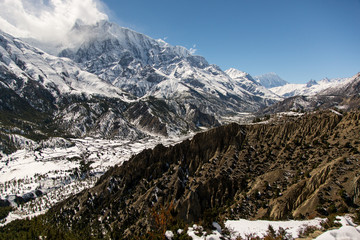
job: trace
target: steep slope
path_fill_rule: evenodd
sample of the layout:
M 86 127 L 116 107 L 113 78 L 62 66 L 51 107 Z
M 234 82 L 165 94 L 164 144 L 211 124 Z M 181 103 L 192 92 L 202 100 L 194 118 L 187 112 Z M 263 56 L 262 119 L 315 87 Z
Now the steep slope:
M 350 112 L 343 116 L 329 112 L 322 112 L 294 118 L 286 118 L 271 124 L 243 126 L 233 124 L 221 127 L 196 135 L 192 139 L 171 147 L 158 146 L 153 150 L 146 150 L 122 165 L 112 168 L 99 180 L 96 186 L 68 199 L 51 210 L 46 217 L 58 227 L 70 225 L 74 232 L 81 232 L 86 228 L 96 236 L 120 233 L 124 236 L 131 236 L 144 234 L 153 228 L 151 212 L 162 206 L 168 208 L 174 218 L 189 223 L 201 220 L 210 223 L 220 216 L 232 219 L 241 217 L 248 218 L 269 218 L 274 219 L 312 217 L 344 212 L 352 211 L 360 204 L 358 196 L 359 180 L 359 126 L 360 112 Z
M 80 69 L 74 62 L 68 59 L 55 57 L 47 54 L 1 31 L 0 34 L 1 68 L 9 72 L 18 78 L 21 78 L 24 82 L 23 84 L 19 83 L 14 80 L 7 78 L 6 84 L 19 93 L 24 91 L 23 87 L 27 85 L 27 81 L 32 80 L 40 84 L 56 98 L 60 98 L 61 95 L 79 95 L 83 94 L 92 95 L 98 95 L 110 97 L 115 97 L 125 99 L 127 95 L 118 88 L 114 87 L 100 79 L 96 76 Z
M 274 102 L 274 100 L 254 95 L 245 90 L 218 67 L 210 64 L 202 57 L 192 55 L 186 48 L 179 46 L 172 46 L 161 40 L 156 40 L 144 35 L 108 22 L 103 21 L 91 26 L 77 24 L 72 33 L 83 37 L 84 41 L 79 46 L 61 51 L 60 56 L 71 58 L 86 70 L 95 74 L 116 86 L 146 100 L 151 96 L 165 101 L 169 108 L 175 109 L 177 114 L 184 119 L 189 113 L 187 109 L 195 108 L 203 114 L 221 117 L 235 114 L 242 111 L 254 111 L 263 106 Z
M 284 80 L 279 76 L 275 73 L 271 72 L 273 73 L 268 73 L 260 75 L 254 77 L 255 80 L 263 86 L 267 88 L 272 88 L 282 86 L 288 84 L 288 82 Z

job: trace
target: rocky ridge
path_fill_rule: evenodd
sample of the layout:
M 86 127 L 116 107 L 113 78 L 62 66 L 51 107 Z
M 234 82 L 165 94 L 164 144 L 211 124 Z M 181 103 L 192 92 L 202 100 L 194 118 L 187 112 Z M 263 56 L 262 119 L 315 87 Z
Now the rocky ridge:
M 92 230 L 98 229 L 104 233 L 120 232 L 130 236 L 134 234 L 143 234 L 152 230 L 150 211 L 160 206 L 171 207 L 173 216 L 178 220 L 188 222 L 208 221 L 209 215 L 212 221 L 227 218 L 234 219 L 240 217 L 250 219 L 268 218 L 272 219 L 309 218 L 331 214 L 353 211 L 360 203 L 358 199 L 359 135 L 359 112 L 349 112 L 343 115 L 327 111 L 320 113 L 311 113 L 295 118 L 287 117 L 269 124 L 260 124 L 244 126 L 233 124 L 221 127 L 196 135 L 191 139 L 171 147 L 158 146 L 152 150 L 145 150 L 121 166 L 114 167 L 101 177 L 96 186 L 68 199 L 49 211 L 48 216 L 55 223 L 65 223 L 75 231 L 81 226 L 91 226 Z

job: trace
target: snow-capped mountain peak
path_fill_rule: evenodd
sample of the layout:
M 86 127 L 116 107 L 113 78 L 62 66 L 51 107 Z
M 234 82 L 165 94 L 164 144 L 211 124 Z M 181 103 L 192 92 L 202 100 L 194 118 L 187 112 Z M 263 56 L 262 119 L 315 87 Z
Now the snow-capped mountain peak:
M 234 79 L 239 78 L 245 77 L 249 76 L 249 74 L 243 71 L 237 70 L 239 69 L 231 68 L 225 71 L 225 73 L 227 73 L 230 77 Z
M 306 87 L 308 87 L 308 88 L 315 85 L 318 85 L 317 81 L 312 79 L 310 81 L 306 83 Z
M 96 95 L 104 97 L 112 104 L 117 101 L 112 98 L 119 98 L 126 103 L 122 109 L 116 108 L 116 113 L 112 109 L 104 108 L 98 115 L 98 109 L 82 108 L 81 114 L 84 120 L 80 127 L 71 124 L 76 121 L 78 110 L 72 106 L 65 105 L 63 115 L 60 119 L 66 119 L 66 123 L 70 121 L 68 129 L 76 128 L 81 136 L 87 134 L 89 128 L 98 131 L 97 124 L 100 114 L 99 129 L 111 129 L 105 126 L 108 120 L 115 121 L 108 126 L 120 125 L 113 119 L 123 119 L 121 126 L 128 126 L 128 120 L 137 129 L 166 135 L 196 129 L 200 127 L 209 127 L 217 125 L 223 120 L 243 112 L 253 112 L 280 99 L 279 97 L 257 84 L 249 74 L 238 72 L 238 78 L 232 78 L 217 66 L 208 63 L 203 57 L 194 55 L 184 47 L 171 45 L 162 40 L 156 40 L 142 34 L 106 21 L 100 21 L 90 26 L 78 20 L 68 35 L 68 39 L 77 38 L 73 43 L 57 47 L 68 46 L 60 52 L 59 57 L 47 54 L 19 40 L 20 44 L 11 44 L 17 52 L 17 57 L 21 62 L 13 60 L 12 66 L 17 66 L 15 76 L 28 75 L 33 80 L 45 84 L 46 91 L 50 91 L 56 99 L 61 99 L 65 93 L 71 98 L 75 95 Z M 3 56 L 10 55 L 5 45 Z M 136 130 L 128 134 L 139 135 Z M 25 50 L 16 49 L 21 45 Z M 90 117 L 86 114 L 91 114 L 94 109 L 94 114 Z M 65 98 L 68 103 L 74 102 Z
M 333 79 L 325 78 L 317 82 L 317 81 L 311 79 L 308 83 L 304 84 L 287 84 L 282 86 L 276 87 L 269 89 L 273 92 L 279 95 L 284 97 L 301 96 L 313 96 L 322 92 L 324 93 L 329 89 L 339 89 L 343 87 L 349 80 L 351 78 L 337 78 Z
M 114 48 L 112 53 L 116 55 L 116 51 L 120 51 L 129 50 L 134 53 L 135 57 L 142 60 L 146 64 L 158 63 L 162 59 L 157 59 L 155 55 L 162 54 L 174 54 L 185 58 L 193 55 L 185 47 L 179 46 L 172 46 L 164 41 L 162 40 L 155 40 L 146 35 L 104 20 L 103 20 L 93 25 L 88 25 L 80 23 L 77 23 L 69 33 L 69 38 L 73 39 L 78 39 L 77 44 L 67 47 L 75 51 L 89 47 L 89 45 L 93 45 L 99 48 L 102 42 L 111 42 Z M 98 50 L 110 50 L 108 49 L 95 49 Z
M 126 95 L 121 89 L 115 87 L 104 81 L 95 75 L 81 69 L 72 61 L 70 59 L 55 57 L 27 44 L 20 40 L 0 31 L 0 52 L 1 56 L 0 63 L 1 68 L 11 73 L 20 78 L 26 83 L 30 79 L 38 82 L 53 93 L 55 97 L 61 94 L 79 94 L 98 95 L 122 98 Z M 8 82 L 9 86 L 15 86 L 15 80 L 12 80 L 12 82 Z M 21 91 L 21 89 L 17 89 L 16 91 Z
M 268 101 L 268 95 L 250 91 L 215 65 L 211 65 L 201 56 L 192 55 L 190 51 L 181 46 L 173 46 L 163 40 L 156 40 L 142 34 L 106 21 L 102 21 L 94 25 L 84 25 L 78 24 L 73 30 L 73 34 L 81 36 L 89 36 L 76 48 L 69 48 L 61 52 L 60 56 L 71 58 L 86 70 L 95 74 L 112 84 L 136 96 L 143 98 L 154 97 L 171 101 L 186 103 L 190 103 L 199 107 L 207 114 L 215 115 L 225 113 L 242 111 L 257 108 Z M 250 75 L 245 73 L 244 77 L 256 84 Z M 255 104 L 253 95 L 261 96 Z M 270 101 L 274 101 L 276 97 L 272 94 Z M 206 100 L 199 100 L 199 96 Z M 219 104 L 225 105 L 219 108 Z

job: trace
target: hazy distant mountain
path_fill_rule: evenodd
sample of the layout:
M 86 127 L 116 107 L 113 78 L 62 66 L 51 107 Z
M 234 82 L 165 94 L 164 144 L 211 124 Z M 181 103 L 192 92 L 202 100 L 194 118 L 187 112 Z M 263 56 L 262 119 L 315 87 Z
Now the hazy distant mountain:
M 348 81 L 351 79 L 349 78 L 342 78 L 330 79 L 326 78 L 319 81 L 311 80 L 308 83 L 304 84 L 288 84 L 281 86 L 270 88 L 271 91 L 283 97 L 288 97 L 304 95 L 305 96 L 312 96 L 317 94 L 329 88 L 339 88 Z
M 260 75 L 254 77 L 254 79 L 262 85 L 267 88 L 271 88 L 286 85 L 284 84 L 288 84 L 288 82 L 284 80 L 275 73 L 271 72 L 272 73 L 268 73 Z
M 360 104 L 360 99 L 359 95 L 360 91 L 360 73 L 359 73 L 350 78 L 332 79 L 326 78 L 318 82 L 312 81 L 306 84 L 288 84 L 280 87 L 272 88 L 271 90 L 287 98 L 268 107 L 261 110 L 261 114 L 266 114 L 293 111 L 312 111 L 318 109 L 327 109 L 332 108 L 340 111 L 345 110 L 351 110 L 358 109 Z

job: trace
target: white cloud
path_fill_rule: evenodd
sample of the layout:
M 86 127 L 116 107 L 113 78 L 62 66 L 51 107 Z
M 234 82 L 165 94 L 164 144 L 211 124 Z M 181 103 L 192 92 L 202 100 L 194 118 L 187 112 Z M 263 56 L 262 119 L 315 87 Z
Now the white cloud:
M 108 16 L 103 12 L 104 4 L 99 0 L 0 0 L 0 29 L 18 37 L 31 37 L 43 42 L 54 43 L 63 41 L 69 31 L 78 19 L 87 24 L 93 24 L 101 20 L 107 20 Z
M 189 52 L 193 55 L 196 53 L 197 49 L 196 50 L 196 45 L 195 43 L 192 47 L 192 48 L 189 49 Z

